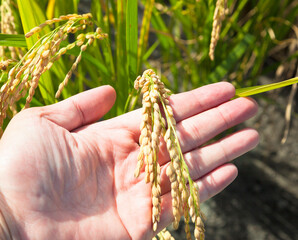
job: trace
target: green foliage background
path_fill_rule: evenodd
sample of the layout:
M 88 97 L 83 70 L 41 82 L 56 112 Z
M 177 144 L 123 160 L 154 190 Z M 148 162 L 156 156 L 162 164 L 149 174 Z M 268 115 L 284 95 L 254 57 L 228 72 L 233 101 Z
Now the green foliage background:
M 134 108 L 137 100 L 137 93 L 133 88 L 133 80 L 147 68 L 154 68 L 168 87 L 174 92 L 184 91 L 208 84 L 224 80 L 232 83 L 237 87 L 248 87 L 258 84 L 258 75 L 273 73 L 279 70 L 283 69 L 280 80 L 296 76 L 292 66 L 296 64 L 298 53 L 297 46 L 298 32 L 297 27 L 298 5 L 296 0 L 265 0 L 261 1 L 251 0 L 228 0 L 229 13 L 223 23 L 219 41 L 215 51 L 215 60 L 211 61 L 208 55 L 213 18 L 216 0 L 171 0 L 167 1 L 143 0 L 92 0 L 84 5 L 90 9 L 96 24 L 109 34 L 108 40 L 101 42 L 97 42 L 85 52 L 73 79 L 64 90 L 61 100 L 84 90 L 106 84 L 112 85 L 117 90 L 117 100 L 114 107 L 107 117 L 111 117 L 121 114 Z M 0 34 L 0 45 L 27 47 L 32 47 L 38 36 L 24 40 L 24 34 L 47 19 L 71 13 L 78 13 L 80 0 L 13 0 L 14 14 L 17 21 L 16 25 L 20 35 L 12 36 Z M 79 51 L 71 50 L 69 54 L 54 64 L 53 68 L 43 76 L 33 102 L 32 106 L 56 103 L 54 96 L 59 84 L 70 67 Z M 52 30 L 48 26 L 41 34 Z M 289 84 L 294 83 L 298 79 L 293 79 Z M 6 80 L 2 77 L 2 84 Z M 0 57 L 5 60 L 5 55 Z

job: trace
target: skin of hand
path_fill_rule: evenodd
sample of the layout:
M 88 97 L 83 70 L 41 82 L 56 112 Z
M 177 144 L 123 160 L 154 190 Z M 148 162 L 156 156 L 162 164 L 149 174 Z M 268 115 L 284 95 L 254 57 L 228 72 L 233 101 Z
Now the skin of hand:
M 109 86 L 103 86 L 79 94 L 53 105 L 23 110 L 13 118 L 5 131 L 0 143 L 0 207 L 14 239 L 151 239 L 154 235 L 151 222 L 151 186 L 144 181 L 144 171 L 139 178 L 134 178 L 134 171 L 136 166 L 139 149 L 138 139 L 140 134 L 139 127 L 141 116 L 140 109 L 109 120 L 96 122 L 106 114 L 115 102 L 116 95 L 114 89 Z M 171 96 L 170 100 L 176 120 L 179 140 L 192 177 L 199 184 L 201 201 L 204 201 L 221 191 L 234 180 L 237 174 L 237 169 L 230 161 L 255 147 L 258 142 L 258 133 L 252 129 L 243 129 L 208 145 L 200 146 L 220 133 L 254 116 L 257 111 L 257 105 L 252 99 L 246 98 L 231 99 L 235 93 L 234 87 L 228 83 L 216 83 L 187 92 Z M 158 232 L 173 221 L 171 203 L 170 184 L 165 172 L 170 159 L 166 151 L 165 143 L 161 143 L 161 150 L 159 154 L 161 169 L 162 209 Z

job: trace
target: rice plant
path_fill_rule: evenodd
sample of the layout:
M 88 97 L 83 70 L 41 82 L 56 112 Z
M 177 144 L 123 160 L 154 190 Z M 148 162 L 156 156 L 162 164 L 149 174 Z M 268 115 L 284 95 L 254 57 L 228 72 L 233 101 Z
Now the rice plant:
M 93 43 L 95 39 L 103 39 L 108 36 L 102 32 L 100 28 L 97 28 L 95 32 L 81 33 L 77 36 L 76 40 L 71 43 L 68 43 L 65 47 L 61 47 L 61 44 L 68 38 L 69 34 L 73 34 L 86 29 L 89 25 L 93 25 L 91 14 L 78 15 L 76 14 L 71 14 L 69 15 L 63 15 L 58 18 L 47 20 L 43 23 L 35 27 L 28 32 L 24 37 L 28 38 L 42 31 L 47 26 L 57 23 L 65 22 L 47 34 L 41 37 L 27 52 L 9 71 L 7 75 L 7 80 L 2 86 L 0 92 L 0 108 L 1 112 L 0 119 L 0 126 L 2 127 L 3 122 L 7 115 L 8 108 L 10 108 L 13 113 L 17 113 L 16 102 L 18 101 L 26 96 L 26 101 L 23 108 L 28 108 L 32 100 L 41 77 L 47 71 L 52 68 L 53 64 L 57 61 L 68 51 L 76 47 L 80 48 L 79 54 L 72 65 L 69 71 L 66 75 L 63 81 L 59 86 L 57 91 L 54 97 L 59 98 L 62 92 L 82 58 L 82 53 Z

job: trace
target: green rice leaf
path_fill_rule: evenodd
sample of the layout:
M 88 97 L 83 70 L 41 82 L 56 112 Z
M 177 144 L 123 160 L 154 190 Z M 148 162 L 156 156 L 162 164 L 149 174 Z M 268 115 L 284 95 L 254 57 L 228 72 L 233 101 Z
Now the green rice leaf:
M 168 51 L 170 49 L 174 49 L 175 47 L 175 43 L 170 34 L 168 29 L 159 12 L 154 8 L 152 14 L 151 25 L 152 23 L 153 28 L 157 30 L 157 36 L 163 49 L 165 49 L 165 51 Z
M 221 80 L 229 71 L 232 67 L 234 67 L 237 62 L 243 55 L 246 51 L 249 46 L 253 44 L 255 38 L 251 35 L 250 34 L 246 34 L 243 38 L 232 50 L 228 55 L 222 62 L 221 64 L 216 67 L 215 71 L 211 73 L 208 77 L 208 82 L 217 82 Z
M 44 12 L 42 10 L 36 0 L 17 0 L 18 6 L 19 11 L 24 31 L 25 34 L 29 32 L 32 28 L 38 26 L 46 20 Z M 34 45 L 38 40 L 40 34 L 38 33 L 30 37 L 31 38 L 26 38 L 26 40 L 28 48 L 30 48 L 34 46 Z M 47 31 L 48 33 L 49 29 L 50 28 L 44 28 L 42 31 L 43 33 Z
M 129 92 L 129 85 L 130 81 L 128 80 L 127 65 L 125 64 L 127 60 L 126 57 L 127 52 L 126 49 L 126 4 L 125 6 L 126 1 L 122 0 L 117 0 L 117 12 L 116 27 L 117 31 L 116 46 L 116 69 L 117 73 L 116 78 L 117 84 L 116 84 L 119 90 L 121 89 L 121 91 L 118 91 L 119 101 L 117 98 L 116 102 L 117 108 L 117 113 L 118 115 L 123 113 L 124 106 L 122 107 L 120 102 L 119 104 L 120 99 L 127 99 Z
M 40 7 L 36 0 L 17 0 L 20 16 L 24 31 L 26 33 L 30 31 L 33 28 L 40 25 L 41 23 L 45 22 L 45 14 Z M 41 92 L 43 98 L 46 104 L 50 104 L 55 102 L 54 94 L 55 95 L 53 86 L 50 75 L 47 71 L 41 76 L 40 81 L 39 88 Z M 35 34 L 26 40 L 27 44 L 29 50 L 33 46 L 38 40 L 39 34 Z M 49 28 L 45 27 L 42 32 L 44 33 L 49 31 Z
M 54 13 L 56 0 L 49 0 L 48 3 L 47 9 L 46 11 L 46 15 L 48 19 L 52 19 L 54 17 Z
M 63 15 L 71 14 L 73 13 L 77 13 L 77 2 L 75 0 L 67 1 L 56 0 L 54 11 L 54 16 L 57 17 Z
M 126 39 L 127 61 L 127 68 L 128 68 L 127 72 L 129 77 L 130 85 L 133 86 L 133 82 L 136 77 L 137 63 L 138 40 L 138 1 L 136 0 L 129 0 L 127 1 L 126 12 L 126 35 L 127 39 Z
M 245 88 L 236 89 L 236 92 L 235 97 L 244 97 L 253 95 L 269 91 L 287 86 L 297 83 L 298 83 L 298 77 L 295 77 L 281 82 L 264 85 L 258 86 L 249 87 Z
M 144 54 L 142 58 L 143 61 L 147 61 L 147 60 L 156 49 L 159 45 L 160 43 L 158 39 L 157 42 L 156 40 L 152 46 L 150 46 L 150 47 Z
M 146 50 L 148 42 L 150 25 L 152 13 L 155 1 L 156 0 L 150 0 L 146 1 L 144 13 L 140 35 L 138 49 L 138 57 L 137 72 L 138 74 L 141 70 L 141 68 L 143 60 L 143 56 Z
M 20 34 L 15 35 L 13 34 L 1 34 L 0 32 L 0 46 L 4 46 L 21 47 L 27 47 L 27 44 L 24 35 Z
M 73 2 L 73 8 L 75 13 L 79 12 L 78 11 L 78 5 L 80 0 L 75 0 L 71 1 Z

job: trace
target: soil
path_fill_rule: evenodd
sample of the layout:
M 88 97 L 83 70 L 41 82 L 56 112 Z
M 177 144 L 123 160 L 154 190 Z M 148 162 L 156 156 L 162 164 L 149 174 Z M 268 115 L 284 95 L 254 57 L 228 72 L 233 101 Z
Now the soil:
M 252 151 L 233 161 L 238 166 L 239 174 L 236 180 L 227 188 L 221 193 L 204 203 L 202 207 L 203 211 L 207 217 L 206 226 L 206 240 L 298 240 L 298 148 L 297 144 L 298 128 L 298 111 L 297 104 L 294 103 L 289 136 L 285 144 L 281 144 L 281 140 L 283 136 L 285 127 L 285 119 L 284 115 L 288 99 L 290 87 L 279 91 L 273 91 L 267 94 L 263 94 L 255 98 L 259 105 L 259 110 L 258 115 L 245 123 L 243 127 L 251 127 L 257 129 L 260 134 L 260 144 Z M 176 240 L 185 239 L 183 222 L 177 231 L 170 231 Z M 298 99 L 296 95 L 296 103 Z

